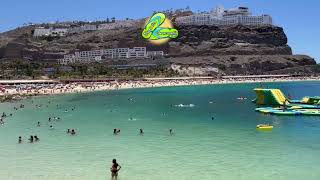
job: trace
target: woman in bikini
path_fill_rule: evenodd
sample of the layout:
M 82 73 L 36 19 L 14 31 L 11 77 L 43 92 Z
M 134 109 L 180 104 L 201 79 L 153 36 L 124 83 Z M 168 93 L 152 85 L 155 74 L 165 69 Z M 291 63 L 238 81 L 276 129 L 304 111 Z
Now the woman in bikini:
M 121 168 L 121 166 L 117 163 L 116 159 L 113 159 L 112 162 L 113 164 L 111 168 L 110 167 L 112 179 L 117 179 L 118 173 Z

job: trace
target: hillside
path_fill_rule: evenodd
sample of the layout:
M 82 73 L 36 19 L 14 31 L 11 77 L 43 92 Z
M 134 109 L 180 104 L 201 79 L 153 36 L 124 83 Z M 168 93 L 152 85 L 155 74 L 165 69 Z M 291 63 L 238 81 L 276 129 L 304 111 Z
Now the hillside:
M 137 23 L 135 27 L 112 30 L 103 30 L 73 35 L 56 39 L 49 41 L 42 39 L 33 38 L 31 34 L 33 27 L 26 27 L 0 34 L 0 59 L 19 59 L 26 58 L 32 61 L 39 61 L 54 62 L 65 54 L 78 51 L 107 48 L 146 46 L 148 50 L 162 50 L 167 54 L 167 58 L 171 64 L 179 64 L 183 66 L 208 66 L 218 68 L 222 73 L 229 74 L 235 74 L 239 73 L 244 74 L 265 73 L 277 71 L 295 67 L 315 65 L 316 63 L 314 59 L 306 55 L 292 55 L 291 47 L 287 45 L 288 40 L 282 28 L 270 26 L 259 27 L 239 26 L 220 27 L 212 26 L 181 26 L 176 28 L 179 29 L 179 37 L 164 45 L 158 46 L 153 45 L 141 38 L 140 34 L 143 23 Z

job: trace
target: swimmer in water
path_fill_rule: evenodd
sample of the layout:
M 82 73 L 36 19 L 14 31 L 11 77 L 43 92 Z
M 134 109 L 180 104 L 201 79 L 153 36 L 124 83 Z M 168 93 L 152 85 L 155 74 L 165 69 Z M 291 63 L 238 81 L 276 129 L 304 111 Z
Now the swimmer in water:
M 67 133 L 69 134 L 71 132 L 70 129 L 67 129 Z
M 54 126 L 50 125 L 50 129 L 53 129 L 53 127 Z
M 37 125 L 39 128 L 40 126 L 40 122 L 38 120 Z
M 169 129 L 169 134 L 172 135 L 173 135 L 173 130 L 171 129 Z
M 216 118 L 212 117 L 211 119 L 214 120 Z
M 34 138 L 33 138 L 32 134 L 29 139 L 29 142 L 32 143 L 33 143 Z
M 118 135 L 120 133 L 120 129 L 118 129 L 117 132 Z
M 117 163 L 116 159 L 113 159 L 112 162 L 113 163 L 111 169 L 110 167 L 111 173 L 112 180 L 113 179 L 117 179 L 119 170 L 121 169 L 121 166 Z
M 37 135 L 34 136 L 35 141 L 39 141 L 39 137 L 38 139 Z
M 144 133 L 143 129 L 141 127 L 140 131 L 140 135 L 143 135 Z
M 19 136 L 18 141 L 18 143 L 22 143 L 22 138 L 23 137 Z
M 49 117 L 48 121 L 51 122 L 51 117 Z
M 117 129 L 114 129 L 113 132 L 114 135 L 118 134 L 117 133 Z
M 75 135 L 76 133 L 74 129 L 71 130 L 71 135 Z

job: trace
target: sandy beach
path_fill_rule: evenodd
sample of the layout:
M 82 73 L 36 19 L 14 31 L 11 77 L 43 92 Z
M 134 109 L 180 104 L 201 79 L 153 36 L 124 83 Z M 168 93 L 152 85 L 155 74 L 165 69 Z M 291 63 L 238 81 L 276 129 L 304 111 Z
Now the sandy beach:
M 97 91 L 118 90 L 122 89 L 143 88 L 163 87 L 176 86 L 204 85 L 217 84 L 223 84 L 246 83 L 256 83 L 279 82 L 304 81 L 316 81 L 320 80 L 320 77 L 287 77 L 283 78 L 284 77 L 280 78 L 242 79 L 212 79 L 200 78 L 196 79 L 190 78 L 159 78 L 139 80 L 116 81 L 104 82 L 78 82 L 68 83 L 42 84 L 37 84 L 29 83 L 25 84 L 5 85 L 1 86 L 0 96 L 4 97 L 12 95 L 23 96 L 52 95 L 60 94 L 77 93 L 81 93 Z

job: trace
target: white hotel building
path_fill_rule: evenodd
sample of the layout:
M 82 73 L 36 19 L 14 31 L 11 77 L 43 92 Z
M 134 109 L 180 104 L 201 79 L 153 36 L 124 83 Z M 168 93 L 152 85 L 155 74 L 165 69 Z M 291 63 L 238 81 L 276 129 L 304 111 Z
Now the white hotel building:
M 68 29 L 64 28 L 51 28 L 53 27 L 49 28 L 39 27 L 40 28 L 35 28 L 34 31 L 33 35 L 34 37 L 49 36 L 64 36 L 68 33 Z
M 64 55 L 64 58 L 58 60 L 58 63 L 63 65 L 75 63 L 85 63 L 98 62 L 102 60 L 103 59 L 137 59 L 142 58 L 157 57 L 161 57 L 164 55 L 163 51 L 146 51 L 146 47 L 135 47 L 131 49 L 127 48 L 123 48 L 107 49 L 97 50 L 87 51 L 75 52 L 75 54 L 70 54 Z
M 138 22 L 139 24 L 139 20 L 121 20 L 113 22 L 112 22 L 98 25 L 98 30 L 111 30 L 115 29 L 124 28 L 132 27 L 137 25 Z
M 176 23 L 179 25 L 212 25 L 219 26 L 240 25 L 272 25 L 272 17 L 268 15 L 253 16 L 247 7 L 240 7 L 232 9 L 226 10 L 225 11 L 223 7 L 217 7 L 209 13 L 203 13 L 195 14 L 188 16 L 180 17 L 176 18 Z

